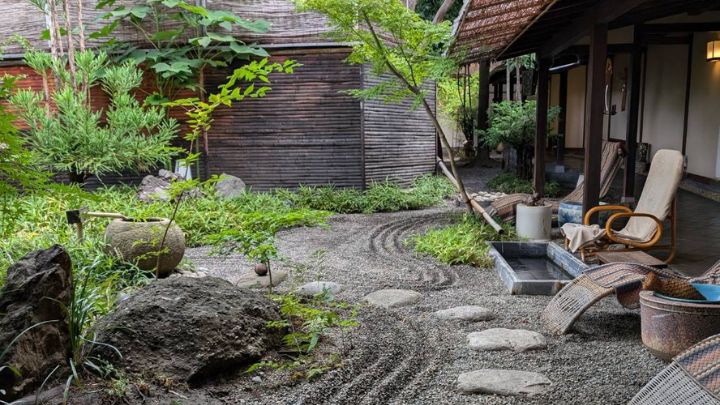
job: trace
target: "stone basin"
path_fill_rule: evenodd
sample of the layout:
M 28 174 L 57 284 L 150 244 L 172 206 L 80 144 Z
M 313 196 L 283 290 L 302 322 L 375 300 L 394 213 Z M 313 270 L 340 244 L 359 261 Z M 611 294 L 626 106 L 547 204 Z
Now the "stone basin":
M 493 241 L 488 243 L 490 247 L 489 253 L 494 259 L 496 271 L 511 294 L 518 295 L 554 295 L 566 284 L 586 270 L 588 266 L 557 244 L 553 242 L 507 242 Z

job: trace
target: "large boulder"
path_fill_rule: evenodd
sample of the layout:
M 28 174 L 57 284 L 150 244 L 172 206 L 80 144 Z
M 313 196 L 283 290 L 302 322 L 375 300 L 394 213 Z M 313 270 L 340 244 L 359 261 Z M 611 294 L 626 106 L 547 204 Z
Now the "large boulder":
M 141 183 L 138 193 L 138 198 L 142 201 L 147 202 L 162 201 L 167 202 L 171 200 L 171 196 L 169 190 L 171 183 L 175 181 L 185 181 L 184 178 L 176 173 L 164 169 L 160 169 L 157 176 L 149 175 L 144 177 Z M 185 193 L 185 196 L 193 198 L 202 196 L 200 189 L 194 189 Z
M 0 293 L 0 353 L 8 347 L 8 350 L 0 360 L 0 367 L 9 365 L 0 372 L 0 389 L 7 393 L 0 396 L 1 400 L 8 401 L 33 391 L 42 384 L 43 380 L 59 365 L 63 366 L 70 355 L 70 341 L 65 308 L 70 306 L 73 288 L 70 256 L 61 246 L 56 245 L 51 248 L 30 253 L 18 261 L 8 269 L 5 284 Z M 10 367 L 16 370 L 18 374 L 13 373 Z
M 213 277 L 195 278 L 175 277 L 156 281 L 136 293 L 120 304 L 116 310 L 97 323 L 97 341 L 115 347 L 123 356 L 119 359 L 114 351 L 105 346 L 95 346 L 99 354 L 117 365 L 125 366 L 127 371 L 171 379 L 176 382 L 197 385 L 216 375 L 232 371 L 256 361 L 268 351 L 279 346 L 283 331 L 265 326 L 268 321 L 280 319 L 277 304 L 257 292 L 237 287 L 222 279 Z
M 157 176 L 149 175 L 144 177 L 141 183 L 138 195 L 138 198 L 142 201 L 148 202 L 157 201 L 170 201 L 170 195 L 168 190 L 172 182 L 182 178 L 178 175 L 166 170 L 160 170 Z
M 223 174 L 220 179 L 215 185 L 215 189 L 216 193 L 220 198 L 227 199 L 232 199 L 238 197 L 244 193 L 246 189 L 246 184 L 239 178 L 231 175 Z

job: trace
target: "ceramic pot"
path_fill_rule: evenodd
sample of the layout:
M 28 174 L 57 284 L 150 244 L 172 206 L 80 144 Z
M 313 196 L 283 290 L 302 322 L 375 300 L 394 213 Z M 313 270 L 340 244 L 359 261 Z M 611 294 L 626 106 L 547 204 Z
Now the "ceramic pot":
M 558 226 L 562 227 L 566 223 L 583 224 L 583 214 L 582 203 L 571 201 L 561 201 L 559 206 L 558 215 Z M 609 211 L 599 212 L 599 226 L 603 229 L 609 217 L 610 213 Z M 607 204 L 601 201 L 600 205 L 605 205 Z
M 112 254 L 122 260 L 134 263 L 142 270 L 154 270 L 159 263 L 158 273 L 160 277 L 168 276 L 177 266 L 183 258 L 185 250 L 185 237 L 180 227 L 173 223 L 169 228 L 160 254 L 160 244 L 168 224 L 170 220 L 163 218 L 151 218 L 143 221 L 116 219 L 111 222 L 106 229 L 105 240 Z M 158 263 L 158 253 L 160 258 Z
M 700 301 L 690 302 L 665 298 L 657 295 L 652 291 L 641 291 L 640 296 L 641 336 L 644 345 L 655 355 L 663 360 L 670 361 L 673 357 L 697 343 L 706 338 L 720 333 L 720 306 L 716 303 L 704 303 Z
M 516 231 L 519 237 L 535 241 L 546 241 L 551 239 L 552 219 L 552 205 L 548 204 L 537 206 L 530 206 L 523 204 L 518 204 L 516 208 Z

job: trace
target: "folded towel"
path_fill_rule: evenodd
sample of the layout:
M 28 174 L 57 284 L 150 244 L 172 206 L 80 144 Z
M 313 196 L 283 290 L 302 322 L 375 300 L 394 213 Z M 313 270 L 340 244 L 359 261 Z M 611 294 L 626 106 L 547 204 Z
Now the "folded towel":
M 604 236 L 606 232 L 596 224 L 592 225 L 586 225 L 570 223 L 566 223 L 561 227 L 561 231 L 568 241 L 568 247 L 573 253 L 590 243 Z

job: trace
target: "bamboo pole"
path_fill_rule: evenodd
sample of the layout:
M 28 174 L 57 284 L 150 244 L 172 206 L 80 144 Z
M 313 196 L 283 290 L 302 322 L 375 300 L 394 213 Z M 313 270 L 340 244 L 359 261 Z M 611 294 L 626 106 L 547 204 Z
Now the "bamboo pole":
M 499 234 L 503 234 L 504 230 L 482 207 L 478 202 L 471 198 L 470 203 L 474 211 L 479 215 Z M 437 163 L 440 168 L 445 175 L 459 191 L 459 186 L 455 178 L 447 167 L 441 159 L 437 158 Z

